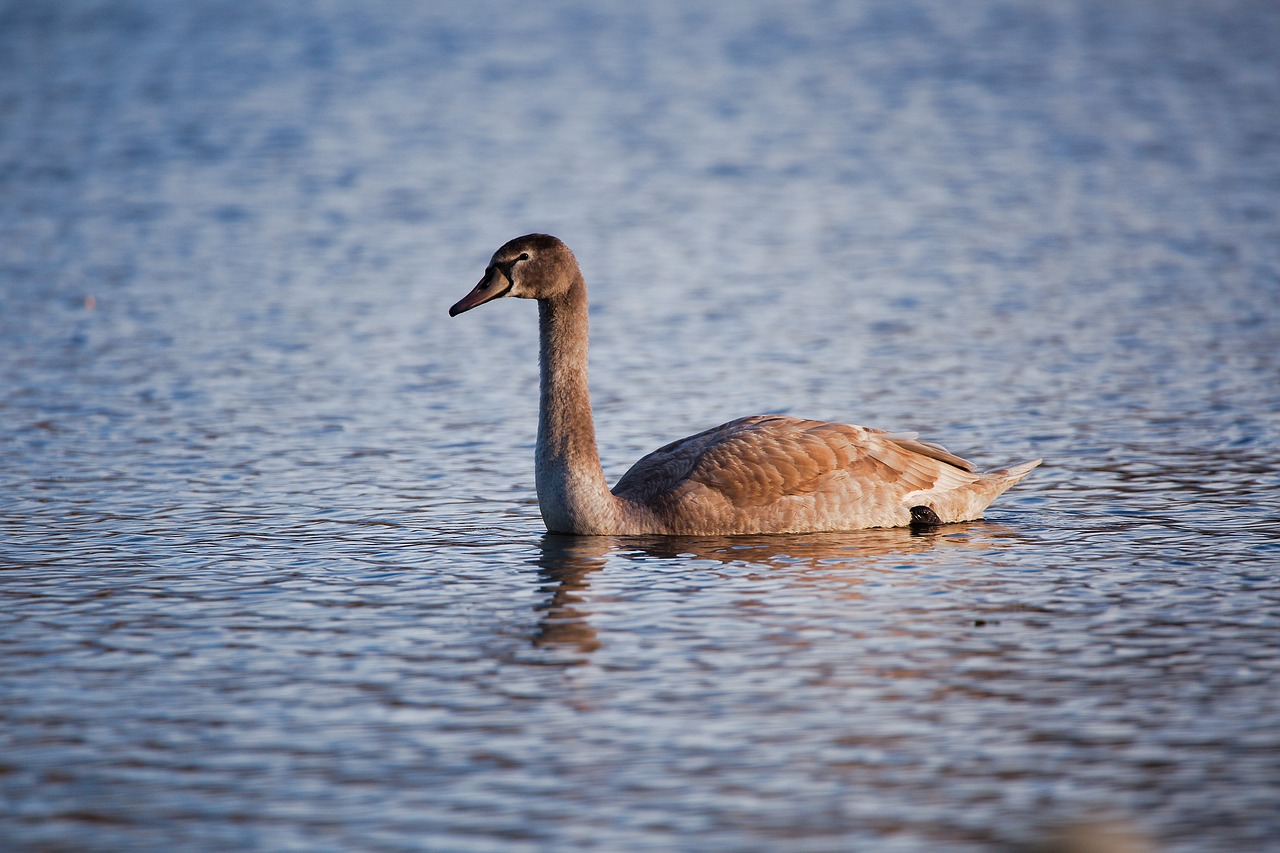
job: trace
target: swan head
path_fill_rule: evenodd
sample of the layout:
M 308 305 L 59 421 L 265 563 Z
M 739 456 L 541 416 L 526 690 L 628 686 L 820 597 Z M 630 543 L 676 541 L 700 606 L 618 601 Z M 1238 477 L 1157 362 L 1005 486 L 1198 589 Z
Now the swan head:
M 567 292 L 581 275 L 576 259 L 566 245 L 556 237 L 544 234 L 529 234 L 509 241 L 494 253 L 482 279 L 470 292 L 449 309 L 450 316 L 454 316 L 490 301 L 509 296 L 518 298 L 549 299 Z

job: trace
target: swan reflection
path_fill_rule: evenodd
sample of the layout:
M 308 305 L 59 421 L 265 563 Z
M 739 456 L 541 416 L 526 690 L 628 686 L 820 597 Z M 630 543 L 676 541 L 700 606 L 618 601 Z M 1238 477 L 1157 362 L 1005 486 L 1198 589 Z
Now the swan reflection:
M 545 534 L 535 561 L 547 596 L 537 607 L 542 613 L 532 639 L 534 646 L 570 648 L 588 654 L 603 645 L 590 621 L 590 575 L 604 568 L 609 560 L 683 560 L 785 571 L 799 583 L 806 583 L 805 575 L 818 569 L 827 578 L 832 570 L 849 569 L 849 583 L 859 583 L 862 574 L 882 567 L 887 559 L 900 569 L 902 559 L 941 548 L 988 551 L 1011 544 L 1018 536 L 1014 530 L 981 521 L 922 530 L 903 528 L 862 530 L 844 533 L 789 535 L 702 537 L 627 537 Z
M 589 611 L 579 608 L 585 601 L 584 592 L 589 589 L 588 576 L 604 567 L 612 540 L 608 537 L 586 537 L 549 533 L 542 537 L 540 554 L 535 561 L 545 582 L 542 590 L 549 593 L 548 599 L 536 607 L 543 612 L 533 639 L 534 646 L 569 646 L 585 653 L 593 651 L 601 645 L 588 619 Z

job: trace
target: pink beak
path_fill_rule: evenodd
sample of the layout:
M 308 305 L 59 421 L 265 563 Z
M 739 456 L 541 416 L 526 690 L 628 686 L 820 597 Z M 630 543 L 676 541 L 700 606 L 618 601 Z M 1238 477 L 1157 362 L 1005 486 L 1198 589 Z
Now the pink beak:
M 491 265 L 486 271 L 485 275 L 471 291 L 449 309 L 449 315 L 452 317 L 485 303 L 507 295 L 514 285 L 504 272 L 496 265 Z

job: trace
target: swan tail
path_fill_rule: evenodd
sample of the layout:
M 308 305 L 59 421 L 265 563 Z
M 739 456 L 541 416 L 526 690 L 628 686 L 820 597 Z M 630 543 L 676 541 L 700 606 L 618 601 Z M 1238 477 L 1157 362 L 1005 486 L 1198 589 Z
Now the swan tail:
M 1022 479 L 1032 470 L 1042 463 L 1042 459 L 1035 459 L 1024 463 L 980 474 L 971 484 L 936 496 L 931 500 L 920 501 L 921 505 L 929 507 L 942 524 L 980 519 L 987 507 L 998 497 Z

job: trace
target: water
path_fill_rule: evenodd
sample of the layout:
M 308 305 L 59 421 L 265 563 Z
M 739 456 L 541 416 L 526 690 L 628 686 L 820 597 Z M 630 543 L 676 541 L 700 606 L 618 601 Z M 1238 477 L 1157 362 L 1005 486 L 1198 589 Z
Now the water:
M 1107 817 L 1171 851 L 1275 850 L 1280 831 L 1280 468 L 1280 8 L 1269 2 L 887 3 L 433 3 L 32 3 L 0 2 L 0 660 L 0 838 L 7 849 L 200 850 L 1003 850 L 1040 838 L 1053 824 Z M 774 410 L 920 432 L 989 468 L 1042 455 L 1047 461 L 978 522 L 922 535 L 890 530 L 835 536 L 689 540 L 564 539 L 543 534 L 532 490 L 536 363 L 534 306 L 510 301 L 447 319 L 498 244 L 530 229 L 556 233 L 576 249 L 592 288 L 594 402 L 609 479 L 659 444 L 742 414 Z

